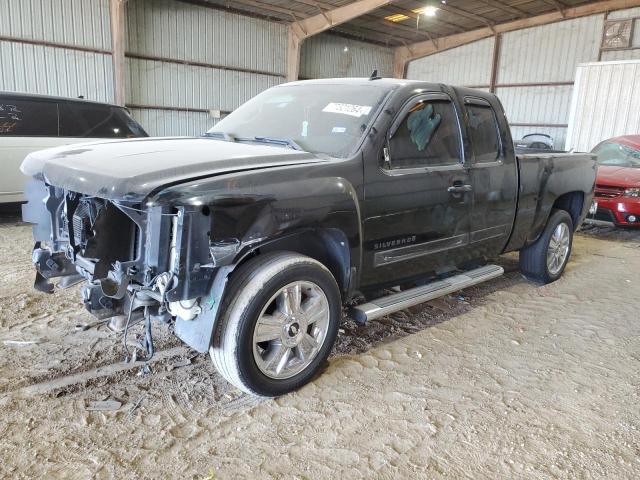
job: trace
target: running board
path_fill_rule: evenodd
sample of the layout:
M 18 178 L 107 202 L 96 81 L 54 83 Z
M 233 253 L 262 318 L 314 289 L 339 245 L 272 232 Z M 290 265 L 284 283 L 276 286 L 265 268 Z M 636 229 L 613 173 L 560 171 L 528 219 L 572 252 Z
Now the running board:
M 463 274 L 456 275 L 421 286 L 383 297 L 355 307 L 351 310 L 351 314 L 358 323 L 363 323 L 367 321 L 382 317 L 391 313 L 411 307 L 460 290 L 492 279 L 503 275 L 505 269 L 496 265 L 489 265 L 468 271 Z

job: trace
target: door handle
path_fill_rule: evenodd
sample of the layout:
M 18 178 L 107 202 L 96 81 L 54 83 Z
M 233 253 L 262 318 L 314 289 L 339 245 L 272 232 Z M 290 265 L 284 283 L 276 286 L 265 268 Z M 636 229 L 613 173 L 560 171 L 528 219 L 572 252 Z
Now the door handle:
M 455 185 L 448 187 L 447 191 L 450 193 L 458 193 L 471 192 L 472 190 L 472 185 L 468 184 L 455 184 Z

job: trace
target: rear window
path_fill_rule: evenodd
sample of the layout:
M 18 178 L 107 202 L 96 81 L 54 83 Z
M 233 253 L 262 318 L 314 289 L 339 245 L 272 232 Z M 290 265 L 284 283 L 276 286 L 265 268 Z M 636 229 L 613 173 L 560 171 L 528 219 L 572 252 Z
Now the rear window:
M 501 154 L 500 149 L 500 137 L 496 118 L 493 110 L 489 104 L 470 103 L 466 105 L 469 121 L 469 131 L 473 148 L 475 155 L 475 162 L 478 163 L 492 162 L 498 160 Z
M 0 136 L 23 136 L 54 137 L 58 137 L 58 107 L 56 102 L 52 102 L 33 100 L 25 100 L 6 98 L 0 97 Z
M 106 105 L 84 104 L 76 102 L 62 103 L 60 105 L 60 135 L 64 137 L 122 138 L 147 137 L 146 133 L 138 123 L 122 108 Z

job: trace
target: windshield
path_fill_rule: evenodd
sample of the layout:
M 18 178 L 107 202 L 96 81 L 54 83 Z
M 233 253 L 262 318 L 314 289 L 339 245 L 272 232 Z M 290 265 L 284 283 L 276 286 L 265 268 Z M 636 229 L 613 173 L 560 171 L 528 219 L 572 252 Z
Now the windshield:
M 277 140 L 281 140 L 281 144 L 300 148 L 308 152 L 324 154 L 335 157 L 345 157 L 353 152 L 377 109 L 383 100 L 388 89 L 374 85 L 324 84 L 297 84 L 270 88 L 247 102 L 215 125 L 207 134 L 243 141 L 257 141 L 273 143 Z
M 614 142 L 606 142 L 597 146 L 593 151 L 597 156 L 597 161 L 599 165 L 616 166 L 634 168 L 640 168 L 640 150 L 631 147 L 626 145 Z

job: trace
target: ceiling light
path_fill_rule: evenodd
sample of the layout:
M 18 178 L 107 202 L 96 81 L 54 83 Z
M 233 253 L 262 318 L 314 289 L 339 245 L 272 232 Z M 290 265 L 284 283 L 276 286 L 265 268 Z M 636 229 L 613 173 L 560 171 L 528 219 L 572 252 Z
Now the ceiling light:
M 394 14 L 392 15 L 386 16 L 385 19 L 386 20 L 393 22 L 399 22 L 410 18 L 409 16 L 402 14 Z
M 436 16 L 436 14 L 438 10 L 438 8 L 433 6 L 428 6 L 424 8 L 422 13 L 426 16 L 432 17 Z

